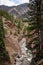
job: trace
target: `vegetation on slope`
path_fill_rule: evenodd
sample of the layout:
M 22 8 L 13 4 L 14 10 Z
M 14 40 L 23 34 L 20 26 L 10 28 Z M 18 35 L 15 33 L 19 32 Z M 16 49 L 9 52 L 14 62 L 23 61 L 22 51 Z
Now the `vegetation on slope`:
M 7 51 L 6 50 L 4 40 L 5 35 L 4 30 L 2 17 L 5 17 L 7 21 L 8 20 L 13 21 L 13 16 L 9 15 L 7 12 L 0 10 L 0 65 L 3 65 L 4 60 L 5 61 L 10 62 L 10 59 Z
M 13 21 L 13 16 L 12 16 L 8 13 L 6 11 L 0 10 L 0 16 L 2 16 L 6 18 L 8 20 Z

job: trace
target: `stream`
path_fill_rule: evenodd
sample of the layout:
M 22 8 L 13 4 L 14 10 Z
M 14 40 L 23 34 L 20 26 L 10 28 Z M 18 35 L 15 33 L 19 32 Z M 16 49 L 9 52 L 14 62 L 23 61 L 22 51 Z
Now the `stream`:
M 16 64 L 14 65 L 30 65 L 31 61 L 33 57 L 31 53 L 31 50 L 27 49 L 26 46 L 26 39 L 24 37 L 19 43 L 21 50 L 21 54 L 18 54 L 17 58 L 16 56 Z

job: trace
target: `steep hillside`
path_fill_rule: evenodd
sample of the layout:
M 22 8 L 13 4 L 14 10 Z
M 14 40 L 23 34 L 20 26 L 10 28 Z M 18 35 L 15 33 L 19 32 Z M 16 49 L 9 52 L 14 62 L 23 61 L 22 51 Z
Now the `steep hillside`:
M 11 62 L 13 64 L 15 63 L 15 60 L 13 56 L 14 56 L 14 54 L 18 54 L 18 53 L 21 53 L 21 49 L 18 43 L 19 35 L 21 39 L 21 35 L 23 32 L 24 31 L 24 28 L 26 26 L 26 23 L 23 23 L 22 21 L 17 19 L 16 20 L 12 19 L 12 16 L 10 15 L 7 12 L 0 10 L 0 16 L 2 16 L 3 26 L 4 26 L 4 33 L 5 33 L 5 38 L 4 39 L 6 50 L 8 51 L 10 58 Z M 5 64 L 4 65 L 7 65 L 7 64 L 10 65 L 10 64 L 8 64 L 8 62 L 5 61 Z M 12 21 L 14 20 L 14 23 Z M 19 24 L 21 24 L 19 25 Z M 15 23 L 15 24 L 14 23 Z M 25 24 L 25 25 L 24 25 Z M 22 27 L 23 27 L 23 28 Z M 4 61 L 3 61 L 4 62 Z
M 22 34 L 23 36 L 26 34 L 27 34 L 27 27 L 28 27 L 28 22 L 24 22 L 21 20 L 20 19 L 13 19 L 11 15 L 9 15 L 7 12 L 0 10 L 0 14 L 2 16 L 3 26 L 4 26 L 5 38 L 4 39 L 6 50 L 8 51 L 12 65 L 14 65 L 15 62 L 15 57 L 14 57 L 15 55 L 14 54 L 17 54 L 18 55 L 19 53 L 21 53 L 21 47 L 20 47 L 21 43 L 19 44 L 20 41 L 21 41 L 22 38 Z M 4 65 L 7 65 L 8 64 L 8 65 L 11 65 L 7 63 L 6 61 Z M 12 22 L 12 21 L 14 21 Z M 6 63 L 7 63 L 7 64 Z
M 13 57 L 12 56 L 14 53 L 19 51 L 19 45 L 17 44 L 17 40 L 15 40 L 14 35 L 15 34 L 11 33 L 16 31 L 16 26 L 12 24 L 14 23 L 10 22 L 13 21 L 9 18 L 11 17 L 7 12 L 0 10 L 0 16 L 2 16 L 3 25 L 4 29 L 5 36 L 4 41 L 6 49 L 8 52 L 10 57 L 11 63 L 13 62 L 14 63 Z M 4 65 L 9 65 L 11 64 L 5 61 L 3 61 L 4 63 Z

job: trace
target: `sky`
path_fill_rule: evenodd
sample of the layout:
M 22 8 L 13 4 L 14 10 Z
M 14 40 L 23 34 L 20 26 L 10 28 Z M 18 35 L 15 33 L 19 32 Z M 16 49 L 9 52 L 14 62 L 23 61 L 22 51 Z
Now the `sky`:
M 12 6 L 16 6 L 23 3 L 29 3 L 29 0 L 0 0 L 0 5 Z

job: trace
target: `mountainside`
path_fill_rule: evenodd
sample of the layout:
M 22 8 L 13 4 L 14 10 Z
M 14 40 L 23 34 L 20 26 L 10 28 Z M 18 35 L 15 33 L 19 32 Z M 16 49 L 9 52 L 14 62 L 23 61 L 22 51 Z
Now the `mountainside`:
M 10 58 L 10 62 L 11 60 L 12 65 L 14 65 L 15 62 L 14 53 L 16 54 L 17 52 L 17 54 L 21 52 L 21 49 L 19 44 L 18 41 L 19 39 L 19 43 L 22 36 L 22 34 L 24 30 L 28 25 L 29 24 L 20 20 L 19 22 L 19 20 L 15 22 L 15 25 L 10 18 L 12 16 L 9 16 L 9 14 L 5 12 L 0 10 L 0 14 L 2 17 L 3 24 L 5 35 L 5 36 L 4 40 L 6 49 L 8 51 Z M 8 64 L 8 65 L 11 65 L 9 64 L 8 63 L 6 64 L 3 65 L 7 65 Z M 4 62 L 6 63 L 6 61 Z M 17 19 L 16 18 L 16 20 L 17 20 Z M 26 33 L 26 30 L 25 31 Z M 18 34 L 18 32 L 19 32 L 19 33 Z
M 22 18 L 26 18 L 28 16 L 26 12 L 28 11 L 28 3 L 26 3 L 16 6 L 9 7 L 4 5 L 0 6 L 0 9 L 3 10 L 7 11 L 9 14 L 14 15 L 14 17 Z

